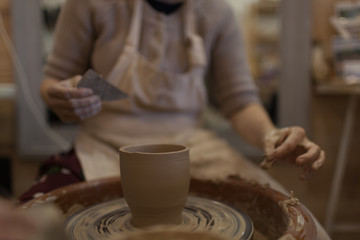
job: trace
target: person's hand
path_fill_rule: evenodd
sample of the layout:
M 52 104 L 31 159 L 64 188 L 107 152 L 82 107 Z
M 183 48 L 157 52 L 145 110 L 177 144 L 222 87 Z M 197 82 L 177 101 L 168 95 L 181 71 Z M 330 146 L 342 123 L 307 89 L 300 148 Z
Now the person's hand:
M 77 75 L 69 79 L 59 82 L 48 87 L 46 91 L 46 101 L 51 110 L 64 122 L 76 122 L 92 117 L 96 115 L 101 111 L 102 105 L 100 97 L 97 95 L 93 94 L 92 90 L 88 88 L 78 88 L 76 87 L 82 76 Z
M 299 127 L 288 127 L 290 128 L 277 129 L 269 132 L 265 137 L 265 159 L 261 165 L 264 168 L 269 168 L 273 162 L 278 161 L 276 160 L 289 162 L 297 165 L 303 168 L 304 172 L 301 176 L 301 179 L 308 179 L 313 171 L 317 170 L 324 164 L 325 160 L 325 154 L 323 150 L 316 144 L 308 139 L 303 128 Z
M 0 200 L 0 240 L 25 240 L 34 239 L 33 237 L 35 236 L 38 230 L 37 226 L 31 218 L 23 213 L 17 210 L 12 208 L 9 203 L 5 202 L 4 200 Z
M 0 240 L 67 240 L 63 224 L 65 220 L 63 214 L 57 206 L 50 204 L 42 204 L 28 208 L 25 210 L 21 208 L 16 208 L 8 201 L 0 199 Z

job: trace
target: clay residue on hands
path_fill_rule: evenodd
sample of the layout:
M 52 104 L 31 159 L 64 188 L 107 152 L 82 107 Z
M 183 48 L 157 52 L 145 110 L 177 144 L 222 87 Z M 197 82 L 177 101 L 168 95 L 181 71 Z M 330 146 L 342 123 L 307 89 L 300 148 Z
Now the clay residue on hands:
M 263 161 L 260 163 L 260 167 L 264 169 L 270 169 L 272 166 L 277 160 L 276 158 L 272 158 L 268 155 L 265 154 L 263 157 Z
M 287 137 L 289 133 L 289 128 L 285 128 L 280 130 L 275 130 L 269 133 L 265 138 L 265 153 L 263 157 L 263 161 L 260 163 L 260 167 L 264 169 L 270 169 L 273 165 L 275 163 L 280 160 L 280 159 L 274 156 L 274 152 L 276 151 L 276 148 L 280 146 L 284 142 Z M 291 162 L 295 164 L 297 157 L 307 152 L 307 150 L 303 143 L 299 143 L 294 150 L 285 157 L 281 158 L 281 161 Z M 303 172 L 299 178 L 303 180 L 307 180 L 311 178 L 313 171 L 312 162 L 307 162 L 300 164 L 296 164 L 302 166 Z
M 300 202 L 300 200 L 296 197 L 295 196 L 293 191 L 290 191 L 290 194 L 289 199 L 282 201 L 281 201 L 278 203 L 281 208 L 287 213 L 288 213 L 288 207 L 291 206 L 297 206 Z
M 278 130 L 274 130 L 268 133 L 265 137 L 265 154 L 263 158 L 263 160 L 260 165 L 263 169 L 269 169 L 278 159 L 273 156 L 273 154 L 274 150 L 284 142 L 287 137 L 289 133 L 289 128 L 285 128 Z

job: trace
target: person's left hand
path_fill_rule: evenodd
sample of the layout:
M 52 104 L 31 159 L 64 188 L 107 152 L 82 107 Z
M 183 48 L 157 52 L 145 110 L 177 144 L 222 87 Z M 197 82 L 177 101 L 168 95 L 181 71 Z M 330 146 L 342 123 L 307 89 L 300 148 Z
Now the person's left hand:
M 38 230 L 37 226 L 31 218 L 23 213 L 19 211 L 12 208 L 9 203 L 5 201 L 0 199 L 0 240 L 25 240 L 34 239 Z
M 264 168 L 269 168 L 273 162 L 278 161 L 283 161 L 292 163 L 303 168 L 304 172 L 301 176 L 301 179 L 308 179 L 311 175 L 312 172 L 317 170 L 324 164 L 325 160 L 325 153 L 318 145 L 311 141 L 306 137 L 305 130 L 300 127 L 295 126 L 291 127 L 273 130 L 266 134 L 265 139 L 265 159 L 261 165 Z
M 40 204 L 35 207 L 25 209 L 21 208 L 16 208 L 9 202 L 0 198 L 0 240 L 63 240 L 67 239 L 63 225 L 65 219 L 60 209 L 56 206 L 48 203 Z

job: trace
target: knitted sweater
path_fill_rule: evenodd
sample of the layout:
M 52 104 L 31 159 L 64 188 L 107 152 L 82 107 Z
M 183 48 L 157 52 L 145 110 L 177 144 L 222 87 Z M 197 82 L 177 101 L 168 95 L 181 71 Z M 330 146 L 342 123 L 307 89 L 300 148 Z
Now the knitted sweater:
M 104 76 L 108 75 L 122 51 L 129 28 L 133 10 L 133 0 L 67 0 L 60 14 L 56 28 L 54 47 L 45 67 L 45 75 L 64 80 L 77 74 L 83 74 L 88 68 L 92 68 Z M 238 21 L 232 9 L 225 0 L 194 0 L 195 20 L 198 34 L 203 38 L 207 58 L 206 71 L 206 82 L 204 76 L 204 84 L 209 88 L 209 92 L 226 116 L 230 116 L 250 102 L 259 101 L 255 85 L 251 77 L 245 57 L 245 50 Z M 157 64 L 160 69 L 179 73 L 187 70 L 188 62 L 185 49 L 186 43 L 184 36 L 183 16 L 180 9 L 174 13 L 167 15 L 157 12 L 144 0 L 143 21 L 139 51 L 147 59 Z M 152 36 L 160 34 L 161 41 L 153 40 Z

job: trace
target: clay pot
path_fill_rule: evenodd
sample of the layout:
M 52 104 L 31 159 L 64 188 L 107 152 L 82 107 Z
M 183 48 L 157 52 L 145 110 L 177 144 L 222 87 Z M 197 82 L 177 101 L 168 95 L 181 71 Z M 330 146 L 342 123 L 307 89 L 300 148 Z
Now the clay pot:
M 189 190 L 190 177 L 189 150 L 186 146 L 173 144 L 153 144 L 149 145 L 133 145 L 120 148 L 120 168 L 122 179 L 122 186 L 124 197 L 130 209 L 132 216 L 132 224 L 138 228 L 155 225 L 174 224 L 180 224 L 182 221 L 182 212 L 186 202 Z
M 301 203 L 283 208 L 278 204 L 290 198 L 281 193 L 266 187 L 260 185 L 247 182 L 237 178 L 231 178 L 221 181 L 210 181 L 195 179 L 191 178 L 189 194 L 202 197 L 205 197 L 223 202 L 243 211 L 252 219 L 255 229 L 255 234 L 254 239 L 256 239 L 256 232 L 260 233 L 268 239 L 278 239 L 286 235 L 298 240 L 311 239 L 316 239 L 316 227 L 310 213 Z M 51 202 L 58 206 L 63 212 L 67 216 L 74 214 L 78 210 L 103 202 L 123 197 L 120 178 L 110 178 L 79 183 L 60 188 L 28 202 L 20 206 L 21 208 L 28 209 L 38 205 Z

